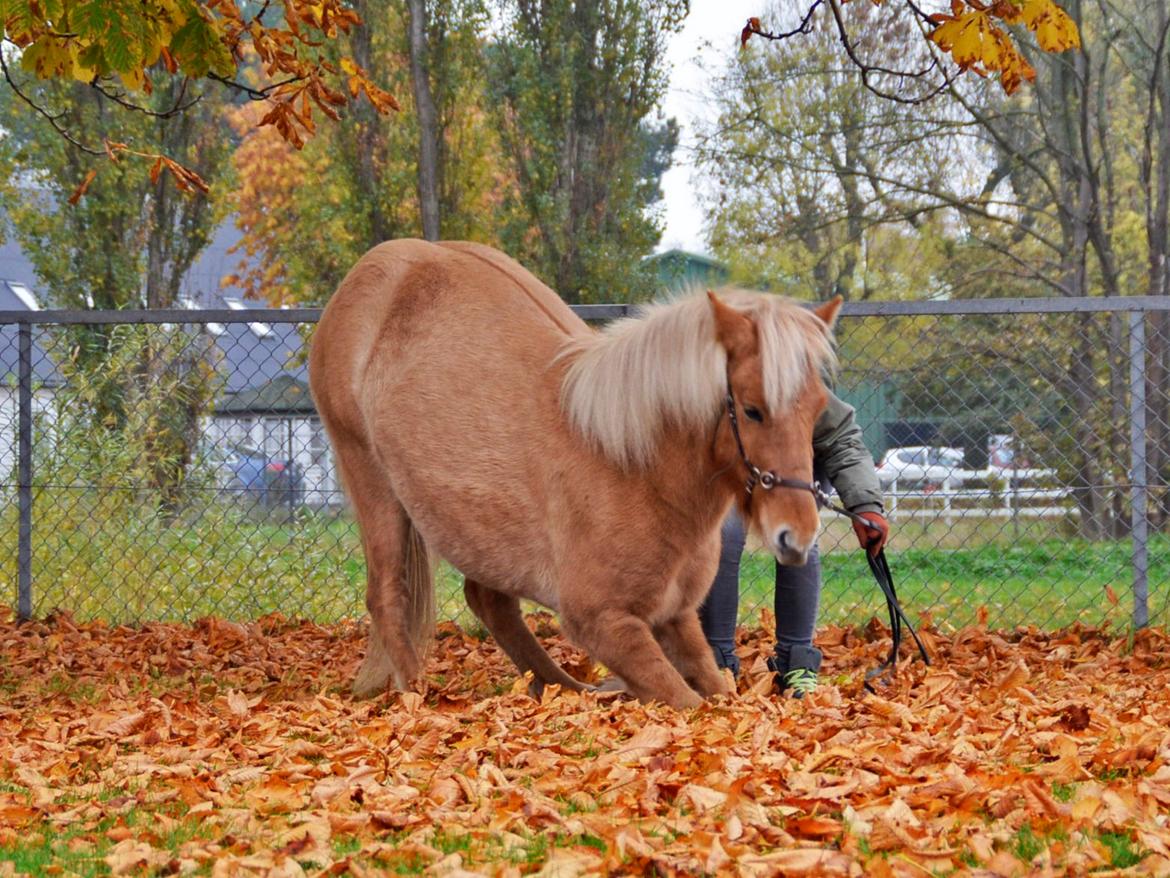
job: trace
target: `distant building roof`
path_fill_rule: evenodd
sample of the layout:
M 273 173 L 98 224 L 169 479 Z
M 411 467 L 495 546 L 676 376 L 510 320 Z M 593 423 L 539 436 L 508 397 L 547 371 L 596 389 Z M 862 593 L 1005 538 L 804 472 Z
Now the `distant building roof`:
M 281 376 L 288 376 L 300 382 L 307 382 L 307 359 L 304 352 L 304 340 L 297 324 L 254 321 L 250 322 L 206 323 L 220 356 L 218 366 L 226 381 L 224 402 L 217 406 L 217 411 L 222 411 L 239 392 L 260 389 Z M 267 307 L 263 304 L 231 297 L 226 297 L 211 306 L 221 308 L 225 306 L 238 311 L 247 311 Z
M 730 271 L 725 264 L 711 257 L 678 249 L 672 249 L 646 258 L 646 262 L 656 268 L 660 284 L 669 289 L 677 289 L 693 285 L 722 285 L 730 278 Z
M 220 298 L 242 298 L 243 292 L 234 286 L 223 286 L 223 278 L 236 273 L 242 261 L 247 261 L 248 257 L 242 252 L 234 253 L 229 251 L 240 242 L 243 233 L 235 226 L 233 215 L 219 225 L 182 280 L 181 295 L 205 307 L 221 307 Z
M 23 284 L 31 289 L 36 289 L 37 281 L 35 270 L 20 246 L 10 237 L 0 245 L 0 279 L 10 280 Z
M 222 356 L 220 366 L 226 379 L 226 390 L 230 393 L 262 385 L 285 373 L 289 373 L 300 379 L 307 377 L 307 364 L 302 353 L 304 342 L 295 324 L 267 324 L 270 333 L 260 337 L 245 323 L 222 324 L 222 332 L 214 333 L 215 343 Z
M 297 326 L 292 324 L 255 322 L 214 324 L 208 326 L 220 355 L 219 365 L 226 382 L 225 391 L 227 398 L 243 390 L 260 388 L 286 373 L 299 381 L 307 381 L 307 366 L 303 352 L 304 343 Z M 240 240 L 240 232 L 230 220 L 221 224 L 182 282 L 181 297 L 192 306 L 244 310 L 266 307 L 265 303 L 244 300 L 238 289 L 222 287 L 222 278 L 233 272 L 240 260 L 239 255 L 227 253 Z M 0 245 L 0 310 L 38 310 L 39 304 L 35 291 L 39 284 L 34 268 L 17 242 L 11 238 Z M 61 374 L 39 340 L 46 338 L 46 331 L 36 327 L 34 331 L 34 379 L 41 384 L 61 384 Z M 0 327 L 0 376 L 5 380 L 15 380 L 18 358 L 17 327 L 10 325 Z
M 40 311 L 40 304 L 27 283 L 18 280 L 5 278 L 0 274 L 0 310 L 31 311 Z
M 230 394 L 216 408 L 216 414 L 251 415 L 276 414 L 292 414 L 313 415 L 316 411 L 307 383 L 285 372 L 265 384 Z
M 221 307 L 220 296 L 241 296 L 242 292 L 236 288 L 222 285 L 223 278 L 236 272 L 241 261 L 248 259 L 244 253 L 228 253 L 240 240 L 243 234 L 235 227 L 234 218 L 228 218 L 216 228 L 211 238 L 182 279 L 180 290 L 182 296 L 206 307 Z M 34 266 L 13 236 L 9 235 L 0 245 L 0 278 L 15 281 L 36 291 L 40 285 Z M 43 305 L 47 307 L 51 304 L 44 298 Z
M 677 248 L 672 248 L 646 257 L 647 261 L 683 259 L 700 264 L 704 264 L 726 270 L 726 266 L 719 260 L 711 256 Z

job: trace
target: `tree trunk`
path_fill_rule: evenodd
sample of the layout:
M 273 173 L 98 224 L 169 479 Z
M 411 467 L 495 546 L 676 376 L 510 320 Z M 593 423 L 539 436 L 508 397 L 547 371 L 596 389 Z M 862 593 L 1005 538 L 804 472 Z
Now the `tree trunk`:
M 153 186 L 152 203 L 153 220 L 147 244 L 147 260 L 145 282 L 145 304 L 148 309 L 164 308 L 174 304 L 166 294 L 164 275 L 165 270 L 164 241 L 168 226 L 173 220 L 170 214 L 169 201 L 171 194 L 168 190 L 168 180 L 166 174 L 160 174 Z
M 1102 540 L 1109 532 L 1108 498 L 1102 487 L 1102 472 L 1097 460 L 1097 447 L 1100 441 L 1093 414 L 1096 392 L 1095 362 L 1098 348 L 1093 339 L 1092 314 L 1083 314 L 1076 317 L 1079 328 L 1078 343 L 1070 353 L 1069 373 L 1070 383 L 1074 390 L 1073 400 L 1076 420 L 1074 435 L 1076 446 L 1076 480 L 1072 493 L 1079 508 L 1081 537 L 1090 540 Z
M 1097 364 L 1102 345 L 1091 313 L 1077 316 L 1077 337 L 1071 341 L 1068 371 L 1074 392 L 1077 485 L 1074 493 L 1080 509 L 1081 535 L 1088 540 L 1100 540 L 1111 534 L 1109 491 L 1103 485 L 1111 444 L 1109 436 L 1101 437 L 1095 414 L 1099 397 Z M 1064 274 L 1066 287 L 1074 297 L 1089 295 L 1087 261 L 1090 231 L 1086 221 L 1095 206 L 1095 193 L 1087 176 L 1070 174 L 1063 180 L 1065 195 L 1061 209 L 1067 252 Z M 1105 349 L 1106 370 L 1111 368 L 1109 350 Z
M 438 142 L 438 119 L 430 84 L 427 57 L 427 16 L 425 0 L 408 0 L 410 63 L 412 87 L 418 121 L 419 135 L 418 189 L 423 235 L 426 240 L 437 241 L 440 237 Z
M 382 123 L 377 112 L 367 100 L 353 103 L 354 131 L 354 172 L 358 179 L 359 190 L 370 194 L 363 201 L 368 213 L 370 247 L 395 236 L 390 219 L 383 210 L 379 184 L 382 147 L 379 128 Z M 373 66 L 371 37 L 373 29 L 367 25 L 352 30 L 350 44 L 354 61 L 368 72 Z M 370 22 L 374 16 L 386 14 L 383 5 L 374 0 L 355 0 L 354 9 L 364 22 Z
M 842 249 L 842 262 L 838 275 L 835 293 L 841 295 L 847 302 L 855 298 L 854 290 L 856 285 L 855 273 L 861 252 L 866 205 L 859 186 L 860 157 L 863 151 L 861 118 L 858 114 L 854 119 L 854 124 L 847 125 L 843 133 L 844 147 L 844 157 L 842 162 L 833 152 L 833 161 L 836 166 L 846 208 L 846 230 L 847 238 Z

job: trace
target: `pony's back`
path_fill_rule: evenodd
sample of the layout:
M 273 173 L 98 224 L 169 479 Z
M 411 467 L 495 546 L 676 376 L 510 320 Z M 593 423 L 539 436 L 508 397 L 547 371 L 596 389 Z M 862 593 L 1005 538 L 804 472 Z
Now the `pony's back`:
M 430 242 L 403 238 L 378 245 L 365 254 L 348 273 L 325 308 L 315 332 L 310 355 L 310 383 L 322 416 L 355 433 L 362 430 L 361 404 L 364 383 L 372 361 L 382 370 L 398 368 L 414 360 L 434 357 L 453 364 L 465 361 L 473 371 L 475 349 L 523 342 L 541 348 L 542 336 L 552 349 L 570 335 L 590 334 L 590 330 L 551 290 L 513 260 L 492 248 L 469 242 Z

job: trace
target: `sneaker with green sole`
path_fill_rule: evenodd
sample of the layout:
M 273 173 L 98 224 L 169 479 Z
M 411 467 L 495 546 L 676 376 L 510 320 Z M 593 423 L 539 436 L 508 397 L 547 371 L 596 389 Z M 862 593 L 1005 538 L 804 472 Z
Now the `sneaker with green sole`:
M 776 673 L 776 682 L 781 692 L 788 692 L 791 698 L 799 698 L 816 690 L 818 683 L 818 673 L 822 660 L 821 650 L 811 646 L 796 645 L 787 648 L 777 647 L 776 654 L 768 659 L 768 667 Z
M 781 684 L 781 689 L 790 691 L 791 697 L 799 698 L 816 690 L 818 683 L 818 673 L 806 668 L 793 668 L 783 675 L 783 680 Z

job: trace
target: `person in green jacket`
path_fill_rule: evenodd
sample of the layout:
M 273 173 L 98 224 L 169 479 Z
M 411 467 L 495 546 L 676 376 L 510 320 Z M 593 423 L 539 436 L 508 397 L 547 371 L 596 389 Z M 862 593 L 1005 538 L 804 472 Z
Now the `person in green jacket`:
M 873 460 L 866 446 L 852 407 L 830 393 L 828 405 L 813 429 L 814 479 L 819 483 L 830 482 L 845 507 L 875 525 L 876 532 L 855 521 L 853 527 L 862 548 L 874 555 L 884 546 L 890 529 L 883 512 L 883 499 Z M 789 690 L 796 698 L 814 689 L 823 654 L 812 644 L 821 591 L 821 563 L 815 545 L 805 566 L 776 565 L 774 600 L 776 627 L 775 653 L 769 662 L 782 691 Z M 740 664 L 735 652 L 735 634 L 738 612 L 740 561 L 745 541 L 744 526 L 734 507 L 722 528 L 723 545 L 719 566 L 710 591 L 700 611 L 700 621 L 718 665 L 738 674 Z

